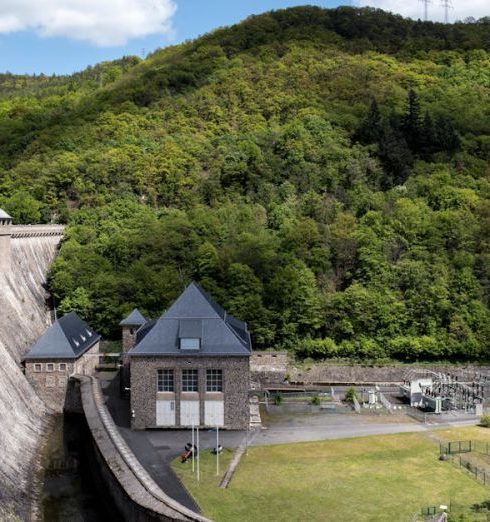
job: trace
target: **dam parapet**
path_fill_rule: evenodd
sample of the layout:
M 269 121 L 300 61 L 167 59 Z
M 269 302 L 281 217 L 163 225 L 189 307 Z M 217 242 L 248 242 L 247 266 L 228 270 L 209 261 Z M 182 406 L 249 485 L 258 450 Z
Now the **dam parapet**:
M 80 382 L 81 400 L 85 417 L 92 436 L 97 468 L 96 472 L 102 475 L 105 485 L 109 489 L 112 499 L 124 519 L 133 522 L 166 521 L 211 522 L 209 519 L 189 509 L 170 497 L 158 486 L 138 460 L 124 440 L 105 405 L 99 381 L 94 377 L 77 375 L 72 378 Z

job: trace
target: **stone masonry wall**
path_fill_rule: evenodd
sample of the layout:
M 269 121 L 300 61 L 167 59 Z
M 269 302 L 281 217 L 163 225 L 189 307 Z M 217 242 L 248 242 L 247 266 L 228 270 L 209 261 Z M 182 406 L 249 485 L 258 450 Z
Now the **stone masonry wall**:
M 122 348 L 124 355 L 134 346 L 136 339 L 136 333 L 139 327 L 137 326 L 122 326 Z
M 230 429 L 245 429 L 249 422 L 249 410 L 248 395 L 250 384 L 249 357 L 131 357 L 131 408 L 134 413 L 132 424 L 133 429 L 144 429 L 156 426 L 157 374 L 157 369 L 174 368 L 176 411 L 176 427 L 179 427 L 180 417 L 181 373 L 182 368 L 199 369 L 199 392 L 201 425 L 204 420 L 204 401 L 207 395 L 211 398 L 212 394 L 206 394 L 206 369 L 223 369 L 224 418 L 225 428 Z
M 49 360 L 43 359 L 26 361 L 25 368 L 25 374 L 29 382 L 32 384 L 38 395 L 48 407 L 57 412 L 62 412 L 65 405 L 69 376 L 73 374 L 86 375 L 91 375 L 95 372 L 95 368 L 98 363 L 98 357 L 93 355 L 99 353 L 99 344 L 98 342 L 86 352 L 78 360 L 68 359 L 63 359 Z M 39 371 L 36 371 L 36 365 L 41 365 Z M 60 369 L 60 365 L 65 365 L 64 369 Z M 48 371 L 48 364 L 50 368 L 54 368 Z

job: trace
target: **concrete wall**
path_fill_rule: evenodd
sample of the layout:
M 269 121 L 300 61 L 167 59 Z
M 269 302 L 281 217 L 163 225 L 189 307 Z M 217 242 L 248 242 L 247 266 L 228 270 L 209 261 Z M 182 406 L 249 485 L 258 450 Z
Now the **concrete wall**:
M 288 370 L 290 383 L 305 384 L 329 384 L 340 383 L 344 384 L 357 383 L 395 383 L 402 382 L 410 370 L 424 368 L 434 371 L 450 373 L 458 376 L 461 380 L 470 379 L 477 373 L 489 374 L 490 368 L 469 365 L 461 366 L 447 366 L 439 365 L 429 366 L 425 364 L 424 366 L 419 365 L 379 366 L 347 365 L 319 365 L 314 365 L 310 368 L 296 368 L 292 367 Z
M 71 359 L 57 359 L 49 360 L 45 359 L 31 360 L 26 361 L 25 366 L 25 374 L 28 380 L 33 386 L 39 396 L 47 406 L 56 412 L 61 413 L 65 406 L 67 396 L 68 380 L 69 376 L 74 374 L 87 375 L 93 375 L 99 360 L 99 358 L 94 355 L 99 353 L 99 342 L 98 342 L 79 358 L 75 360 Z M 61 369 L 60 365 L 64 365 L 64 369 Z M 49 371 L 48 368 L 54 368 Z
M 38 458 L 38 447 L 44 427 L 43 422 L 46 408 L 24 376 L 20 366 L 20 360 L 33 343 L 45 330 L 50 323 L 49 311 L 46 305 L 46 291 L 44 287 L 49 266 L 55 256 L 61 236 L 55 236 L 15 238 L 11 240 L 11 271 L 0 271 L 0 427 L 0 520 L 11 520 L 17 515 L 20 520 L 28 520 L 35 463 Z
M 123 519 L 128 522 L 178 521 L 193 522 L 212 522 L 202 516 L 188 509 L 166 495 L 153 480 L 140 464 L 120 434 L 104 404 L 104 400 L 97 380 L 80 376 L 82 401 L 84 414 L 90 431 L 93 451 L 91 456 L 93 461 L 92 465 L 94 477 L 102 481 L 105 488 L 109 493 Z
M 157 369 L 174 368 L 176 411 L 176 427 L 180 427 L 180 399 L 182 386 L 181 375 L 182 368 L 199 370 L 199 388 L 198 397 L 200 401 L 200 417 L 202 426 L 204 419 L 204 401 L 210 394 L 206 394 L 206 369 L 223 369 L 224 416 L 225 428 L 232 429 L 246 429 L 249 423 L 249 408 L 248 395 L 250 384 L 249 357 L 131 357 L 131 408 L 134 412 L 132 423 L 133 429 L 141 429 L 156 427 L 156 401 L 158 397 L 157 386 Z

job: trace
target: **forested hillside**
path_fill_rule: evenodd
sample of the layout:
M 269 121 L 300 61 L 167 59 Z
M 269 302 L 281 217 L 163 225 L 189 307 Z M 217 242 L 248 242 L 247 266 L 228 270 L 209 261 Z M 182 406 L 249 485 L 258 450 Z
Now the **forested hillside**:
M 304 356 L 323 357 L 472 360 L 488 360 L 490 333 L 490 19 L 451 25 L 417 22 L 371 9 L 301 7 L 258 16 L 185 44 L 160 50 L 145 59 L 125 58 L 67 77 L 32 77 L 0 76 L 0 204 L 19 222 L 66 221 L 70 223 L 61 252 L 52 268 L 50 284 L 60 311 L 76 310 L 105 336 L 116 336 L 119 319 L 135 306 L 151 317 L 158 315 L 193 277 L 233 314 L 249 322 L 255 347 L 284 347 Z

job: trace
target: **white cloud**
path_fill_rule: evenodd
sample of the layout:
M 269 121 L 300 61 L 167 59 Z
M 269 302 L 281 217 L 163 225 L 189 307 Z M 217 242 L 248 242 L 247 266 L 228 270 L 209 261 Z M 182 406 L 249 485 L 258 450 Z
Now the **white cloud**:
M 157 33 L 170 35 L 172 31 L 171 20 L 176 8 L 174 0 L 0 0 L 0 33 L 7 33 L 23 30 L 32 30 L 43 36 L 60 36 L 89 42 L 99 46 L 116 46 L 125 44 L 129 39 Z
M 360 6 L 369 6 L 378 8 L 400 14 L 413 19 L 423 19 L 424 13 L 424 6 L 421 0 L 359 0 Z M 459 20 L 463 20 L 468 17 L 481 18 L 486 16 L 490 16 L 490 4 L 488 0 L 453 0 L 449 3 L 454 7 L 448 11 L 450 23 Z M 432 0 L 428 6 L 428 18 L 433 21 L 444 21 L 444 10 L 441 0 Z

